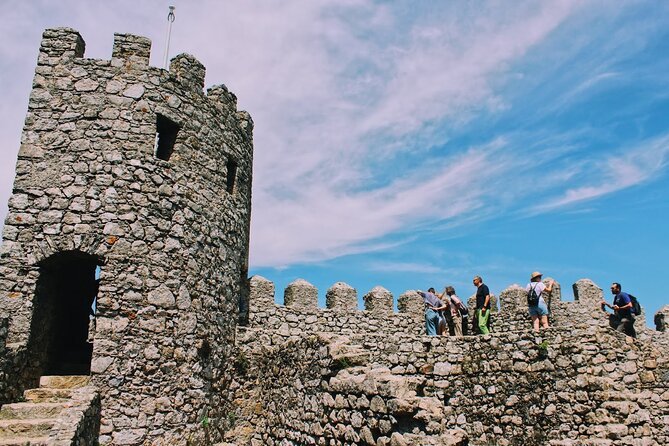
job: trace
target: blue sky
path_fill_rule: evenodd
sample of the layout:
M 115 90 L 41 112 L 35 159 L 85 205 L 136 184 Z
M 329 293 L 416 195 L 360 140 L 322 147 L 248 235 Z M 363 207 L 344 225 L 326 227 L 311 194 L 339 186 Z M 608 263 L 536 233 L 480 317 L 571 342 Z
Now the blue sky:
M 1 1 L 4 25 L 0 30 L 0 158 L 0 211 L 4 216 L 41 32 L 47 26 L 69 26 L 79 30 L 87 43 L 86 57 L 109 58 L 114 31 L 141 34 L 153 39 L 152 64 L 162 64 L 168 4 L 177 4 L 170 56 L 184 51 L 195 55 L 207 68 L 207 85 L 224 83 L 238 95 L 240 108 L 250 111 L 256 124 L 250 270 L 276 282 L 280 301 L 284 287 L 299 276 L 318 286 L 321 302 L 328 287 L 341 280 L 355 287 L 360 297 L 377 284 L 398 295 L 408 289 L 454 285 L 461 296 L 473 294 L 472 277 L 479 273 L 495 294 L 514 283 L 524 284 L 535 269 L 560 281 L 566 298 L 571 299 L 570 284 L 581 278 L 590 278 L 606 290 L 613 280 L 637 296 L 650 313 L 669 301 L 658 288 L 669 277 L 667 265 L 669 202 L 669 3 L 656 1 L 430 2 L 349 0 L 297 1 L 116 1 Z

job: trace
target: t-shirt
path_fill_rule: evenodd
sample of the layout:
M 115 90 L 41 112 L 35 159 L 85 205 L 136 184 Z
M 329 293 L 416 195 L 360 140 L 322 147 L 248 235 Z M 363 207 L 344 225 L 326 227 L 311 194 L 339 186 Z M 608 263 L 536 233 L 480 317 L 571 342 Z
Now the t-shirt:
M 627 293 L 621 291 L 621 292 L 617 294 L 614 298 L 613 304 L 621 307 L 626 305 L 630 303 L 631 299 Z M 615 313 L 622 317 L 629 317 L 631 314 L 632 307 L 621 310 L 617 310 Z
M 490 294 L 489 288 L 485 284 L 481 284 L 477 289 L 476 296 L 476 309 L 480 309 L 484 308 L 485 300 L 486 296 Z M 486 308 L 490 308 L 490 304 L 489 302 Z
M 424 299 L 424 301 L 426 304 L 436 308 L 444 306 L 443 302 L 432 293 L 428 292 L 420 292 L 420 293 Z
M 536 293 L 539 297 L 539 305 L 544 304 L 542 305 L 547 305 L 542 295 L 543 291 L 546 289 L 546 285 L 542 282 L 531 282 L 526 286 L 526 290 L 529 294 L 530 288 L 534 288 Z
M 449 302 L 449 306 L 452 317 L 456 318 L 461 316 L 460 311 L 460 307 L 462 304 L 461 300 L 456 296 L 458 295 L 450 295 L 452 296 L 448 296 Z

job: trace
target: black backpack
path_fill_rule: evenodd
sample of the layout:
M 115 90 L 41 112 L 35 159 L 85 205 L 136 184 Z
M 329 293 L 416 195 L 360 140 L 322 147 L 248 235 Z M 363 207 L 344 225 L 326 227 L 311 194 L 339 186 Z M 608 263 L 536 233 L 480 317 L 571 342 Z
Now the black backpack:
M 642 311 L 641 306 L 638 300 L 634 295 L 628 294 L 630 298 L 632 305 L 632 312 L 636 315 L 640 315 Z
M 528 290 L 527 299 L 528 306 L 538 306 L 539 302 L 539 297 L 540 297 L 537 293 L 535 289 L 536 288 L 536 284 L 533 286 L 531 286 L 529 292 Z

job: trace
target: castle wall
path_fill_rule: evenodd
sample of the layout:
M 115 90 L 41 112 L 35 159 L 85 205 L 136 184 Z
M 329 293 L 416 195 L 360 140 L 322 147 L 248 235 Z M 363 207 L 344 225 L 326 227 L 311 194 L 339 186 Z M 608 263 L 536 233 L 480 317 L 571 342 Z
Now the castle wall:
M 419 335 L 424 334 L 425 326 L 423 310 L 424 306 L 422 298 L 416 292 L 406 292 L 399 298 L 397 314 L 393 310 L 393 296 L 386 290 L 378 287 L 365 294 L 366 310 L 358 310 L 356 290 L 342 283 L 335 284 L 328 292 L 328 300 L 329 308 L 318 308 L 317 303 L 317 289 L 307 282 L 300 280 L 288 286 L 285 295 L 286 305 L 276 305 L 274 298 L 274 284 L 258 275 L 250 278 L 250 300 L 248 325 L 252 327 L 260 327 L 278 332 L 285 336 L 317 332 L 350 334 L 359 333 L 401 333 Z
M 230 411 L 235 422 L 228 427 L 230 437 L 244 434 L 262 444 L 273 445 L 287 439 L 297 444 L 464 444 L 458 430 L 465 431 L 471 445 L 565 445 L 587 440 L 609 445 L 663 444 L 669 441 L 667 413 L 669 409 L 669 358 L 655 347 L 633 341 L 604 327 L 593 326 L 584 330 L 550 329 L 539 338 L 529 332 L 508 333 L 491 336 L 458 338 L 399 335 L 362 335 L 349 337 L 349 348 L 357 345 L 369 355 L 367 365 L 351 365 L 344 357 L 334 354 L 342 349 L 331 339 L 313 336 L 296 339 L 261 329 L 240 329 L 239 342 L 246 366 L 237 378 L 240 385 Z M 255 386 L 244 386 L 244 382 L 255 382 Z M 326 346 L 330 359 L 323 353 Z M 353 356 L 360 358 L 360 349 Z
M 102 394 L 101 443 L 136 444 L 157 439 L 184 438 L 206 412 L 233 340 L 240 297 L 247 273 L 252 157 L 252 120 L 246 112 L 236 111 L 236 98 L 222 85 L 203 92 L 205 68 L 189 54 L 173 58 L 169 71 L 148 66 L 151 42 L 143 37 L 115 34 L 112 60 L 84 59 L 84 41 L 74 29 L 61 28 L 44 31 L 17 162 L 15 183 L 0 249 L 0 312 L 10 318 L 8 341 L 29 347 L 34 365 L 21 384 L 32 385 L 42 371 L 47 347 L 36 348 L 45 320 L 38 319 L 39 296 L 53 297 L 48 283 L 39 284 L 48 266 L 67 255 L 92 259 L 101 267 L 91 373 Z M 159 157 L 155 156 L 157 130 Z
M 246 325 L 274 330 L 285 336 L 298 336 L 304 333 L 335 333 L 339 334 L 376 333 L 423 335 L 425 331 L 423 299 L 414 291 L 407 291 L 398 298 L 398 312 L 393 311 L 393 296 L 385 289 L 377 287 L 364 296 L 365 310 L 359 310 L 356 290 L 341 282 L 335 284 L 326 293 L 326 308 L 318 307 L 318 290 L 311 284 L 301 279 L 289 284 L 284 293 L 284 305 L 275 304 L 275 285 L 263 277 L 255 276 L 250 279 L 250 308 Z M 568 327 L 607 326 L 610 312 L 602 311 L 601 301 L 604 297 L 602 289 L 588 279 L 581 279 L 574 286 L 575 301 L 566 302 L 561 300 L 561 286 L 555 281 L 552 294 L 545 293 L 544 297 L 550 308 L 549 322 L 551 326 Z M 513 285 L 492 298 L 491 331 L 500 333 L 530 330 L 533 326 L 526 302 L 527 294 L 524 287 Z M 638 337 L 642 339 L 658 338 L 660 343 L 669 340 L 669 336 L 656 336 L 654 330 L 647 329 L 645 311 L 634 322 Z M 470 331 L 475 308 L 475 295 L 467 299 L 470 317 L 468 323 Z M 546 278 L 545 283 L 552 279 Z

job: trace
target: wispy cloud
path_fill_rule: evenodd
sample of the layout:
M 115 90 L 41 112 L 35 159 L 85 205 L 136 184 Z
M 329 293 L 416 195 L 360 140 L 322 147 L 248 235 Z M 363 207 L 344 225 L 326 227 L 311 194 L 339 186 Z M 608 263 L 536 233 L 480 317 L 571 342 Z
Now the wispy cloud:
M 566 190 L 562 195 L 534 208 L 535 212 L 544 212 L 586 201 L 643 183 L 657 177 L 660 171 L 666 168 L 669 158 L 669 134 L 646 142 L 630 150 L 621 150 L 622 154 L 612 156 L 600 162 L 594 162 L 587 168 L 587 178 L 583 178 L 581 182 L 587 185 Z

